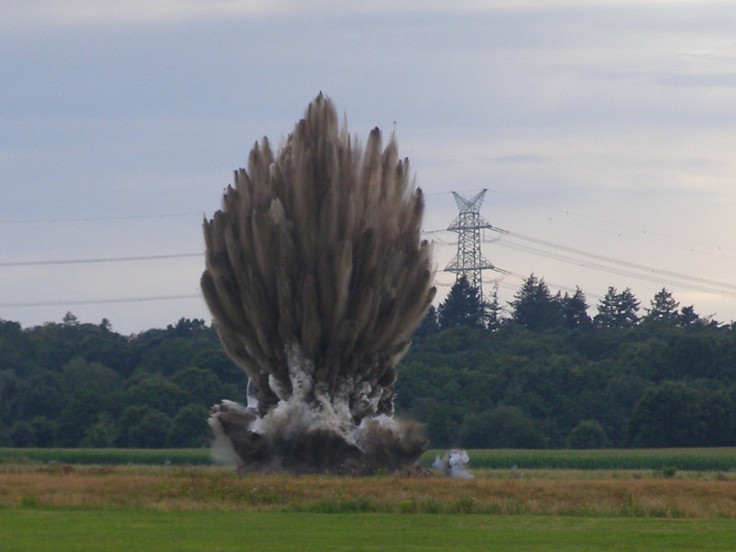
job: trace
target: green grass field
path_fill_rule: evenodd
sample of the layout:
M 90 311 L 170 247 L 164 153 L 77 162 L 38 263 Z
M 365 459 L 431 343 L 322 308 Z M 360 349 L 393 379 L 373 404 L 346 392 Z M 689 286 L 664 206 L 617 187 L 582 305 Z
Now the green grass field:
M 628 518 L 590 518 L 555 516 L 534 516 L 343 514 L 317 514 L 242 512 L 200 512 L 121 510 L 66 510 L 2 509 L 0 513 L 0 530 L 3 550 L 19 552 L 46 550 L 58 552 L 203 551 L 213 552 L 246 551 L 272 552 L 293 551 L 490 551 L 498 552 L 547 551 L 632 551 L 663 552 L 699 550 L 733 552 L 736 522 L 732 520 L 671 520 Z

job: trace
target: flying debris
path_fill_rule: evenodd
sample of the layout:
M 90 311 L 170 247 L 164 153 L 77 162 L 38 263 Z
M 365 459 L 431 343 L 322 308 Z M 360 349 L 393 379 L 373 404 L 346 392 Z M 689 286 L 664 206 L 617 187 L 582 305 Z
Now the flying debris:
M 466 469 L 469 462 L 469 456 L 465 450 L 457 449 L 450 449 L 441 459 L 438 454 L 433 463 L 434 468 L 441 471 L 449 477 L 465 479 L 472 479 L 475 477 Z
M 295 472 L 370 473 L 378 469 L 392 469 L 413 463 L 428 446 L 421 424 L 393 418 L 396 365 L 409 347 L 411 334 L 420 323 L 435 294 L 430 244 L 419 237 L 424 206 L 422 192 L 410 181 L 408 159 L 400 159 L 393 135 L 384 149 L 380 129 L 371 130 L 364 149 L 339 121 L 331 100 L 320 93 L 275 155 L 266 137 L 250 151 L 247 169 L 236 170 L 233 184 L 225 191 L 222 209 L 204 223 L 207 265 L 200 284 L 225 350 L 249 377 L 247 406 L 224 400 L 212 408 L 210 420 L 220 450 L 234 459 L 241 470 L 285 470 Z

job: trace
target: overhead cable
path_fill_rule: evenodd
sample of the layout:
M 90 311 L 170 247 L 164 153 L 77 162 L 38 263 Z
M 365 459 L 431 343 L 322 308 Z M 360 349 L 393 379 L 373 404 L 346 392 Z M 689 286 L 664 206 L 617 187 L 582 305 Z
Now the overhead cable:
M 664 276 L 680 280 L 692 281 L 701 284 L 712 286 L 728 288 L 736 291 L 736 284 L 697 277 L 669 270 L 662 269 L 622 260 L 607 256 L 566 246 L 502 229 L 494 227 L 492 230 L 503 234 L 509 236 L 555 249 L 588 258 L 596 259 L 611 264 L 615 264 L 641 271 Z
M 44 301 L 14 302 L 8 302 L 0 303 L 0 308 L 24 308 L 31 307 L 91 305 L 100 304 L 125 303 L 148 302 L 173 300 L 196 299 L 202 299 L 202 294 L 182 294 L 180 295 L 165 295 L 142 297 L 114 298 L 92 299 L 66 300 Z
M 0 262 L 0 267 L 29 266 L 66 265 L 79 264 L 90 264 L 119 262 L 142 261 L 171 259 L 182 258 L 203 257 L 204 253 L 201 252 L 197 253 L 162 254 L 154 255 L 145 255 L 117 257 L 106 257 L 75 259 L 46 260 L 34 261 L 22 261 Z

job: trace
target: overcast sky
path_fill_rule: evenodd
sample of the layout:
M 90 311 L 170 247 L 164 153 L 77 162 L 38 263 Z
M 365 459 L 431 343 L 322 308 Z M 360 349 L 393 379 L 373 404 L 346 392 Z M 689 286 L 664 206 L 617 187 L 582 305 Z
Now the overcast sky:
M 451 190 L 469 197 L 488 188 L 481 214 L 491 224 L 512 234 L 486 233 L 483 254 L 507 275 L 486 271 L 484 291 L 498 278 L 500 299 L 507 302 L 531 272 L 544 279 L 554 292 L 583 288 L 593 313 L 607 287 L 631 288 L 645 308 L 657 290 L 666 286 L 680 303 L 726 323 L 736 318 L 736 13 L 732 2 L 686 1 L 382 1 L 369 3 L 274 0 L 4 0 L 0 30 L 0 316 L 27 326 L 61 321 L 67 311 L 92 324 L 108 318 L 116 331 L 127 334 L 174 323 L 181 317 L 210 319 L 197 285 L 203 268 L 201 220 L 216 210 L 234 169 L 244 165 L 253 142 L 265 134 L 276 144 L 282 142 L 313 97 L 323 90 L 347 116 L 350 132 L 364 138 L 373 126 L 396 132 L 401 156 L 409 157 L 418 183 L 427 194 L 426 231 L 445 229 L 457 214 Z M 432 231 L 438 268 L 443 269 L 455 253 L 457 234 Z M 441 299 L 454 281 L 454 274 L 437 272 Z

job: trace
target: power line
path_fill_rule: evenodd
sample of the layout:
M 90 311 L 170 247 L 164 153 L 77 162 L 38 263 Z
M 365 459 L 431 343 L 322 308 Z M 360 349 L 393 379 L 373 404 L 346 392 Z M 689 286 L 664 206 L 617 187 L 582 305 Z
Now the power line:
M 491 230 L 502 234 L 541 245 L 547 247 L 593 259 L 597 259 L 606 263 L 619 265 L 625 267 L 679 280 L 685 280 L 705 285 L 728 288 L 736 291 L 736 284 L 703 278 L 689 275 L 669 270 L 661 269 L 649 266 L 622 260 L 607 256 L 566 246 L 520 234 L 495 227 Z M 569 257 L 560 256 L 560 260 L 568 259 L 572 259 Z M 588 262 L 574 259 L 575 262 Z M 630 272 L 626 272 L 625 275 L 634 275 Z
M 654 274 L 646 274 L 604 264 L 587 261 L 583 259 L 578 259 L 561 254 L 519 244 L 510 243 L 501 241 L 498 245 L 535 255 L 553 259 L 582 267 L 595 269 L 614 274 L 625 276 L 656 283 L 668 283 L 679 287 L 732 298 L 736 297 L 736 291 L 730 291 L 726 289 L 718 289 L 705 285 L 697 283 L 697 278 L 684 276 L 680 278 L 669 276 L 668 281 L 664 281 L 662 276 L 658 276 Z M 734 286 L 723 283 L 723 286 L 733 288 Z M 653 273 L 658 269 L 650 269 Z
M 489 229 L 501 235 L 494 240 L 484 239 L 485 243 L 498 241 L 498 245 L 526 253 L 584 267 L 620 275 L 658 283 L 668 283 L 697 291 L 729 297 L 736 297 L 736 284 L 689 275 L 669 270 L 665 270 L 571 247 L 514 232 L 489 225 Z M 124 262 L 140 262 L 184 258 L 204 257 L 204 253 L 200 252 L 184 253 L 68 259 L 0 262 L 0 267 L 44 266 Z M 184 295 L 134 298 L 16 303 L 1 303 L 1 307 L 52 306 L 71 304 L 119 303 L 175 299 L 190 299 L 198 296 Z M 509 242 L 510 237 L 554 250 L 550 251 L 519 243 Z M 523 279 L 524 277 L 510 271 L 494 267 L 493 271 Z M 438 246 L 458 244 L 435 238 Z M 442 229 L 424 231 L 425 234 L 438 234 L 449 230 Z M 552 284 L 558 289 L 569 290 L 566 286 Z M 441 288 L 446 284 L 438 283 Z
M 27 224 L 50 223 L 66 223 L 89 222 L 104 222 L 118 220 L 135 220 L 156 219 L 175 218 L 192 217 L 196 216 L 201 217 L 202 213 L 164 213 L 162 214 L 137 215 L 101 216 L 77 217 L 52 217 L 29 219 L 0 219 L 0 224 Z
M 568 286 L 558 283 L 550 282 L 543 278 L 546 284 L 557 290 L 561 290 L 575 294 L 577 292 L 577 288 L 572 288 Z M 504 275 L 508 275 L 513 277 L 523 282 L 527 280 L 528 276 L 523 275 L 509 270 L 504 270 Z M 603 299 L 603 297 L 595 294 L 591 294 L 584 292 L 586 298 Z M 511 290 L 511 287 L 507 285 L 506 288 Z
M 496 285 L 501 288 L 511 291 L 518 291 L 519 288 L 509 283 L 504 282 L 503 278 L 509 276 L 524 283 L 528 277 L 513 271 L 495 268 L 493 270 L 501 274 L 501 278 L 493 280 L 486 279 L 482 280 L 484 284 Z M 572 288 L 566 285 L 548 281 L 544 279 L 545 283 L 553 289 L 567 292 L 575 294 L 579 288 Z M 436 279 L 434 285 L 441 288 L 451 288 L 455 283 L 446 282 L 439 282 Z M 597 300 L 602 300 L 604 296 L 584 292 L 586 298 L 591 298 Z
M 703 243 L 690 242 L 691 245 L 683 245 L 683 238 L 676 238 L 663 233 L 653 231 L 628 225 L 624 225 L 617 221 L 606 220 L 599 217 L 579 213 L 569 210 L 560 210 L 550 209 L 543 203 L 518 195 L 489 188 L 490 193 L 507 196 L 529 204 L 541 207 L 543 211 L 535 210 L 539 216 L 543 216 L 550 221 L 560 222 L 566 224 L 595 230 L 595 231 L 629 239 L 647 241 L 672 248 L 727 258 L 734 258 L 734 256 L 725 254 L 721 247 L 717 247 L 717 251 L 702 248 Z M 583 222 L 577 222 L 549 216 L 549 212 L 555 212 L 570 217 L 576 217 L 584 221 L 590 220 L 594 221 L 595 225 L 588 224 Z M 612 228 L 607 230 L 600 227 L 602 223 Z M 662 238 L 656 240 L 646 239 L 642 236 Z
M 125 303 L 147 302 L 177 300 L 203 299 L 201 294 L 182 294 L 180 295 L 165 295 L 142 297 L 114 298 L 94 299 L 69 300 L 43 301 L 19 302 L 12 302 L 0 303 L 0 308 L 21 308 L 36 307 L 59 306 L 73 306 L 102 304 Z
M 731 297 L 736 295 L 736 284 L 698 277 L 672 271 L 660 269 L 562 245 L 496 227 L 489 228 L 505 237 L 515 238 L 583 257 L 583 259 L 506 241 L 484 239 L 485 242 L 497 242 L 501 246 L 587 268 L 597 269 L 616 274 L 656 282 L 662 281 L 657 275 L 673 280 L 676 285 L 710 293 L 715 293 Z M 203 257 L 205 253 L 199 252 L 186 253 L 90 258 L 0 262 L 0 267 L 44 266 L 86 264 L 126 262 L 134 262 Z M 457 244 L 436 238 L 439 246 Z M 438 233 L 446 230 L 432 230 L 424 233 Z M 606 264 L 594 263 L 589 259 L 596 259 Z M 731 292 L 714 288 L 727 288 Z M 635 272 L 626 268 L 646 273 Z M 495 270 L 502 273 L 502 269 Z
M 49 260 L 31 261 L 22 261 L 0 262 L 0 267 L 35 266 L 63 265 L 84 264 L 109 263 L 122 262 L 159 260 L 183 258 L 203 257 L 205 253 L 190 253 L 168 254 L 148 255 L 117 257 L 106 257 L 75 259 Z
M 656 283 L 662 283 L 664 278 L 673 285 L 697 291 L 728 297 L 736 297 L 736 284 L 694 276 L 623 260 L 567 246 L 521 234 L 500 228 L 492 226 L 488 228 L 504 237 L 515 238 L 560 251 L 583 257 L 579 258 L 529 246 L 497 239 L 492 240 L 484 239 L 484 243 L 497 242 L 500 246 L 535 255 L 587 268 L 594 269 Z M 440 239 L 434 239 L 441 246 L 451 244 Z M 440 233 L 439 229 L 424 233 Z M 601 263 L 591 262 L 591 258 L 602 262 Z

